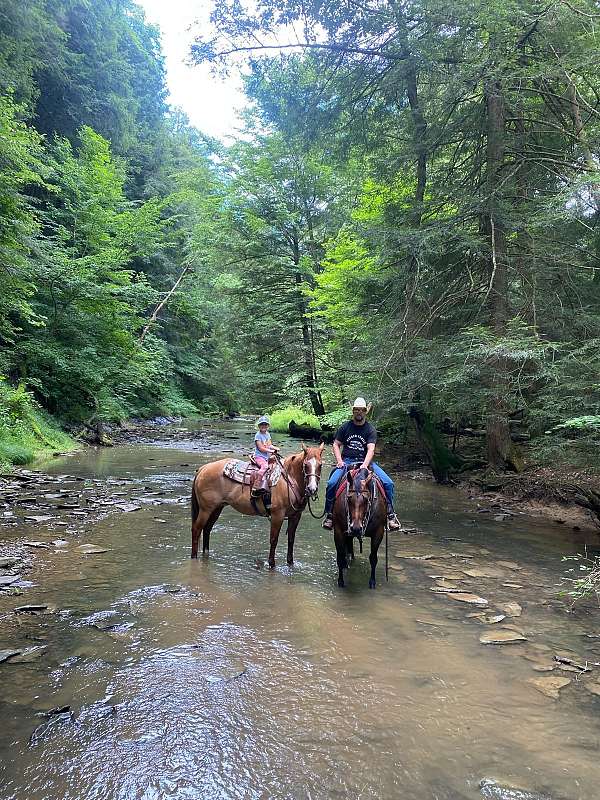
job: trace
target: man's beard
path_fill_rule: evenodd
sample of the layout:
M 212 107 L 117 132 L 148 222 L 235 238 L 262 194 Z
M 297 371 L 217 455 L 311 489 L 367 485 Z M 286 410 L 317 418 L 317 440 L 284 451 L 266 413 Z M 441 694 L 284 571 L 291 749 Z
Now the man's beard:
M 360 413 L 356 413 L 353 415 L 356 422 L 362 422 L 364 419 L 364 414 L 359 412 Z

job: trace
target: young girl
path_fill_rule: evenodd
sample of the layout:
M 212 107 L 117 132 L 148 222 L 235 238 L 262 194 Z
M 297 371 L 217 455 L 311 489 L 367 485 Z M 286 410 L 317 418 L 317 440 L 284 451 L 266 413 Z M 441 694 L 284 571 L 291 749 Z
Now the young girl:
M 259 494 L 265 490 L 263 483 L 268 464 L 269 458 L 272 454 L 279 452 L 279 448 L 275 447 L 272 443 L 270 433 L 268 432 L 269 424 L 269 419 L 265 414 L 258 419 L 257 424 L 259 429 L 255 436 L 255 448 L 253 456 L 256 463 L 259 467 L 258 471 L 255 476 L 252 494 Z

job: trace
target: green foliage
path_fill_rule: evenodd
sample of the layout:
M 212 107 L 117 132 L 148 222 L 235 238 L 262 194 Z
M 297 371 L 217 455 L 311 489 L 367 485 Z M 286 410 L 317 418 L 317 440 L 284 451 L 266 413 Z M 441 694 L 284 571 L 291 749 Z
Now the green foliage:
M 563 561 L 573 562 L 574 566 L 570 567 L 561 582 L 566 588 L 558 594 L 562 596 L 571 598 L 573 605 L 580 601 L 593 598 L 600 602 L 600 556 L 589 556 L 586 549 L 585 554 L 563 557 Z
M 318 417 L 302 408 L 297 406 L 287 406 L 282 408 L 276 409 L 269 414 L 271 430 L 283 433 L 288 433 L 289 425 L 290 421 L 294 421 L 299 425 L 307 425 L 316 428 L 320 428 L 321 423 Z
M 26 391 L 23 385 L 13 388 L 4 379 L 0 379 L 0 472 L 7 470 L 11 464 L 23 465 L 29 463 L 39 456 L 57 450 L 62 451 L 74 449 L 76 443 L 53 424 L 35 402 L 31 394 Z

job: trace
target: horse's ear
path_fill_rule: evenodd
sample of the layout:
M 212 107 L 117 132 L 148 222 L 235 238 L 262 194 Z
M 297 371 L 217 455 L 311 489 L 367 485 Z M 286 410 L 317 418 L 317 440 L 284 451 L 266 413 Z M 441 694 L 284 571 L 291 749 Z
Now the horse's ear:
M 325 447 L 325 443 L 326 442 L 322 441 L 319 448 L 319 452 L 322 453 Z
M 307 451 L 308 453 L 308 449 L 304 442 L 302 442 L 301 447 L 302 445 L 302 449 L 306 455 Z

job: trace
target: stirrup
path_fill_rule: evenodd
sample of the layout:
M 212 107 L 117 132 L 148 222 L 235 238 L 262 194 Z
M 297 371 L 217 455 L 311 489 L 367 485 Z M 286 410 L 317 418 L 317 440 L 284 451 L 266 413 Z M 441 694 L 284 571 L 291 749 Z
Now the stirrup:
M 332 514 L 327 514 L 324 519 L 322 523 L 322 528 L 326 529 L 327 530 L 332 530 L 333 528 L 333 518 Z

